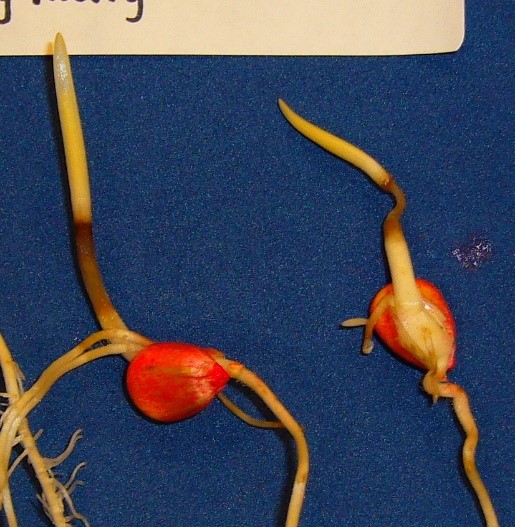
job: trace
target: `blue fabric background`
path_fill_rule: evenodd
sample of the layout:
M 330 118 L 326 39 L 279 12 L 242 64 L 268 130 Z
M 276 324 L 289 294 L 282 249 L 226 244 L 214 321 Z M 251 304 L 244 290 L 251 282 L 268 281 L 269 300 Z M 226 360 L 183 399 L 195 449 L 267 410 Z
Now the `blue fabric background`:
M 299 136 L 282 117 L 275 101 L 282 96 L 302 115 L 363 147 L 394 173 L 409 198 L 404 224 L 418 275 L 438 283 L 453 310 L 458 326 L 458 364 L 450 377 L 468 390 L 481 433 L 477 460 L 504 527 L 515 525 L 513 506 L 514 460 L 512 324 L 513 320 L 513 2 L 468 2 L 466 41 L 458 53 L 432 56 L 370 58 L 126 57 L 74 57 L 73 64 L 88 148 L 94 200 L 96 237 L 101 267 L 113 300 L 131 328 L 157 340 L 181 340 L 218 348 L 260 374 L 305 427 L 312 453 L 312 470 L 302 522 L 303 527 L 358 526 L 449 527 L 483 525 L 460 465 L 461 434 L 448 400 L 432 406 L 419 387 L 422 373 L 399 362 L 379 344 L 369 358 L 360 355 L 361 330 L 340 331 L 340 320 L 365 315 L 371 297 L 388 279 L 382 247 L 381 224 L 392 202 L 360 174 Z M 89 463 L 80 475 L 86 484 L 74 493 L 76 508 L 88 517 L 92 526 L 277 527 L 283 524 L 296 454 L 287 434 L 251 429 L 229 414 L 217 401 L 199 416 L 175 425 L 158 425 L 141 418 L 129 405 L 123 389 L 124 360 L 112 357 L 92 364 L 62 379 L 30 417 L 32 428 L 45 430 L 39 445 L 47 455 L 57 455 L 74 429 L 83 428 L 85 436 L 61 470 L 66 474 L 82 459 Z M 49 58 L 0 58 L 0 248 L 0 329 L 31 385 L 45 366 L 98 327 L 84 296 L 73 256 L 67 194 Z M 30 478 L 19 468 L 12 483 L 21 526 L 44 525 Z M 492 243 L 493 257 L 476 271 L 464 269 L 451 252 L 477 235 Z M 258 412 L 237 388 L 228 390 L 232 397 L 253 413 Z

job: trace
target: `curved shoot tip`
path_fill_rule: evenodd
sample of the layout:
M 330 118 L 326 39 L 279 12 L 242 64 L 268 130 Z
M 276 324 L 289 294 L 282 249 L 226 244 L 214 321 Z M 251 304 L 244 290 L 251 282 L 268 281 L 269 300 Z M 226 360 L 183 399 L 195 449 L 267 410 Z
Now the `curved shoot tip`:
M 284 100 L 279 99 L 278 104 L 281 111 L 290 124 L 300 133 L 315 143 L 331 153 L 357 167 L 367 174 L 376 184 L 385 189 L 387 189 L 391 181 L 391 175 L 378 162 L 365 152 L 351 143 L 317 126 L 303 118 L 288 106 Z
M 284 114 L 290 110 L 291 110 L 284 100 L 280 98 L 278 98 L 278 103 L 279 107 L 283 113 Z

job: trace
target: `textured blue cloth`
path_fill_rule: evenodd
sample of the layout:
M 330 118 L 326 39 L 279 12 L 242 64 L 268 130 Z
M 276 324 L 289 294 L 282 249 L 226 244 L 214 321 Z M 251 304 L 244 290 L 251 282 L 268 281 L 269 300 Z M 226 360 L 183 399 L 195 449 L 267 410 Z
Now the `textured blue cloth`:
M 483 522 L 460 466 L 461 431 L 446 400 L 432 406 L 420 389 L 421 372 L 399 362 L 379 344 L 369 358 L 360 355 L 361 330 L 339 330 L 341 319 L 366 315 L 369 300 L 388 279 L 380 226 L 392 202 L 362 175 L 298 135 L 281 116 L 276 101 L 281 96 L 305 117 L 365 148 L 393 173 L 409 198 L 404 223 L 417 274 L 438 284 L 453 310 L 458 326 L 458 364 L 450 378 L 467 388 L 481 433 L 477 461 L 504 527 L 515 525 L 513 506 L 514 471 L 513 308 L 513 2 L 469 2 L 465 43 L 457 53 L 429 56 L 367 58 L 127 57 L 77 57 L 72 60 L 88 147 L 95 215 L 95 231 L 101 267 L 113 301 L 131 328 L 156 340 L 181 340 L 217 348 L 261 374 L 305 428 L 312 453 L 312 469 L 301 527 L 469 527 Z M 47 456 L 58 454 L 74 430 L 82 427 L 85 436 L 61 470 L 65 475 L 82 459 L 89 463 L 80 476 L 86 483 L 73 494 L 76 506 L 95 527 L 278 527 L 283 524 L 296 457 L 288 434 L 248 428 L 216 402 L 197 417 L 174 425 L 158 425 L 141 418 L 128 403 L 123 387 L 124 359 L 112 358 L 93 363 L 62 379 L 30 417 L 32 429 L 45 428 L 39 443 Z M 0 175 L 0 329 L 31 385 L 46 365 L 98 328 L 84 295 L 74 260 L 65 174 L 49 58 L 0 58 Z M 11 482 L 21 526 L 44 525 L 33 486 L 23 469 L 18 469 Z M 239 388 L 231 388 L 230 395 L 252 413 L 258 413 Z

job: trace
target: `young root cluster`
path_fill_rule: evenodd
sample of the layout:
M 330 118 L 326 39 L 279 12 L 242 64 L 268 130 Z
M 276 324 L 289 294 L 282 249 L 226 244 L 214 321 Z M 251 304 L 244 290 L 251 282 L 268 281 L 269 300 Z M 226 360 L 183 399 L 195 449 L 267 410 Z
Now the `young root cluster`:
M 54 469 L 69 457 L 82 434 L 81 430 L 77 430 L 72 436 L 67 446 L 59 456 L 53 458 L 45 457 L 38 448 L 37 441 L 42 432 L 33 433 L 29 424 L 28 415 L 58 380 L 67 373 L 97 358 L 126 352 L 128 348 L 143 347 L 149 344 L 148 339 L 128 331 L 110 330 L 95 333 L 52 363 L 26 392 L 23 386 L 23 373 L 13 358 L 3 338 L 0 334 L 0 364 L 5 386 L 5 393 L 0 394 L 5 408 L 0 417 L 0 508 L 4 513 L 8 527 L 17 527 L 18 523 L 10 486 L 10 479 L 15 469 L 23 463 L 32 470 L 42 490 L 38 497 L 47 515 L 55 527 L 71 527 L 72 520 L 80 521 L 86 527 L 90 527 L 87 519 L 75 509 L 72 498 L 72 493 L 81 482 L 77 478 L 78 473 L 85 463 L 79 463 L 71 473 L 67 480 L 63 482 L 56 477 Z

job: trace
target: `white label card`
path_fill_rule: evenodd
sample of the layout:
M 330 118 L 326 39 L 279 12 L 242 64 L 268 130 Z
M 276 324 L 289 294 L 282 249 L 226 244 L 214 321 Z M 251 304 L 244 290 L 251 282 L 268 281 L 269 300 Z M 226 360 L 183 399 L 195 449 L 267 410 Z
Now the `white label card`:
M 455 52 L 463 42 L 465 29 L 464 0 L 0 0 L 0 55 L 42 55 L 51 53 L 54 33 L 62 32 L 71 54 L 257 55 L 397 55 Z

